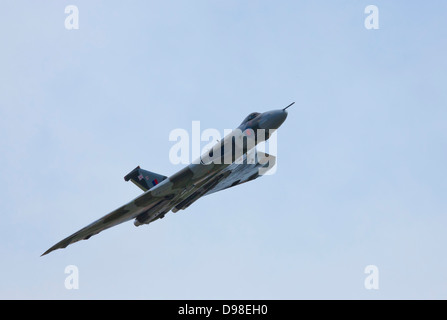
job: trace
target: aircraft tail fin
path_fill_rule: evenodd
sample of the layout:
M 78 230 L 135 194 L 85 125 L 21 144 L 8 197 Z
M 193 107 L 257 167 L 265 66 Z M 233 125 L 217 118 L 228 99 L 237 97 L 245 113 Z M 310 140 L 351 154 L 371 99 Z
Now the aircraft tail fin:
M 134 169 L 124 177 L 125 182 L 130 180 L 141 189 L 144 191 L 146 191 L 150 189 L 168 177 L 162 175 L 145 170 L 140 168 L 140 166 L 138 166 Z

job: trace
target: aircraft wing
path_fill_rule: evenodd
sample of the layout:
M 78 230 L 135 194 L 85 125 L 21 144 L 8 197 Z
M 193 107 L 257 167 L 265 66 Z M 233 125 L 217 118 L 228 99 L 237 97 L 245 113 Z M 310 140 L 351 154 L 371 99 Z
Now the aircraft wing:
M 206 192 L 205 195 L 211 194 L 237 185 L 253 180 L 259 177 L 274 166 L 276 163 L 276 157 L 259 151 L 254 152 L 254 148 L 253 151 L 243 155 L 242 163 L 233 163 L 224 169 L 222 172 L 226 177 L 222 179 L 213 187 Z
M 221 171 L 217 172 L 215 176 L 209 179 L 192 193 L 178 202 L 172 210 L 174 212 L 188 208 L 193 203 L 203 196 L 217 192 L 252 180 L 256 179 L 274 166 L 276 162 L 276 157 L 262 152 L 256 151 L 258 152 L 249 152 L 247 158 L 247 154 L 244 154 L 241 163 L 233 163 L 225 168 Z
M 64 239 L 59 242 L 42 254 L 42 256 L 47 254 L 54 250 L 67 247 L 69 245 L 80 240 L 87 240 L 92 236 L 99 233 L 104 230 L 135 218 L 136 217 L 143 212 L 149 212 L 152 208 L 156 209 L 156 205 L 160 203 L 161 197 L 157 197 L 152 195 L 151 191 L 149 191 L 144 193 L 135 199 L 90 224 Z

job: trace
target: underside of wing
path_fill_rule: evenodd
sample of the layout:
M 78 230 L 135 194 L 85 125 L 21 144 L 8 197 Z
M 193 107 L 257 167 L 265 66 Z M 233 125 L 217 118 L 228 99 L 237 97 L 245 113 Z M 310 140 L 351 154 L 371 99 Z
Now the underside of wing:
M 180 202 L 176 204 L 172 211 L 175 212 L 186 209 L 193 203 L 203 196 L 241 184 L 255 179 L 264 174 L 274 166 L 276 162 L 276 157 L 259 151 L 253 151 L 247 155 L 244 154 L 240 161 L 233 163 L 219 172 L 191 194 Z
M 258 178 L 264 174 L 273 167 L 276 165 L 276 157 L 256 150 L 255 149 L 251 152 L 244 155 L 240 163 L 235 162 L 226 168 L 222 173 L 225 174 L 225 178 L 221 179 L 214 187 L 209 189 L 205 194 L 206 195 L 214 193 Z
M 59 242 L 42 254 L 42 256 L 47 254 L 54 250 L 67 247 L 69 245 L 80 240 L 86 240 L 104 230 L 135 218 L 141 214 L 149 212 L 154 206 L 160 202 L 160 198 L 152 196 L 151 192 L 148 191 L 127 204 L 122 206 L 101 218 L 83 228 Z

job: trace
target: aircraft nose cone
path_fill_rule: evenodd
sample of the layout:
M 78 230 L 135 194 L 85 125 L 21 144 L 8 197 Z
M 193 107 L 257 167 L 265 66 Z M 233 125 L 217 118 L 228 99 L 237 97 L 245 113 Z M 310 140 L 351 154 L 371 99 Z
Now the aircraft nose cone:
M 263 115 L 263 118 L 260 122 L 260 128 L 263 129 L 275 129 L 279 128 L 286 119 L 288 114 L 286 110 L 276 110 L 268 112 L 267 113 Z

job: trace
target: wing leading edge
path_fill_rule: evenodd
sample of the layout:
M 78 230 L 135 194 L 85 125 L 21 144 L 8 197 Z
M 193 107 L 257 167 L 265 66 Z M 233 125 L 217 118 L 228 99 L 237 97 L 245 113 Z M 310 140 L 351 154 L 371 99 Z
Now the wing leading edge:
M 124 205 L 90 224 L 57 243 L 41 255 L 42 256 L 47 254 L 54 250 L 66 247 L 71 244 L 81 240 L 86 240 L 104 230 L 135 218 L 143 212 L 148 212 L 152 209 L 157 209 L 152 206 L 160 201 L 160 197 L 156 197 L 151 194 L 151 191 L 148 191 L 125 205 Z

